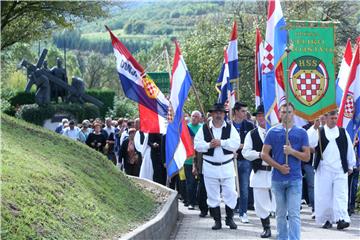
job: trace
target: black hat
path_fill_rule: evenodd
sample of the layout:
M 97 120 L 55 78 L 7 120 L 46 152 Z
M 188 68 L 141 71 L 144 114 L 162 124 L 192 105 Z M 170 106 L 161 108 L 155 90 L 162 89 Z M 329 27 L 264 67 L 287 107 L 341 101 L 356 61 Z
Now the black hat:
M 75 124 L 74 120 L 70 120 L 69 123 L 69 125 L 75 125 Z
M 251 115 L 256 116 L 258 114 L 262 113 L 263 115 L 264 113 L 264 107 L 262 104 L 260 105 L 256 108 L 256 111 Z
M 220 111 L 225 112 L 227 112 L 223 104 L 221 103 L 215 103 L 209 110 L 210 114 L 212 112 Z

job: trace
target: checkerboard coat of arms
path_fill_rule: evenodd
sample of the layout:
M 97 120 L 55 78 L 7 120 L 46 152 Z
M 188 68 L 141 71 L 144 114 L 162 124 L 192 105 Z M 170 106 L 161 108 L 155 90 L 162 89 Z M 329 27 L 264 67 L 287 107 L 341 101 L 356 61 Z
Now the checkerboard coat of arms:
M 317 103 L 325 94 L 328 89 L 329 83 L 329 76 L 325 64 L 319 59 L 313 56 L 303 56 L 294 60 L 291 64 L 289 69 L 290 79 L 290 87 L 294 95 L 298 101 L 307 106 L 311 106 Z

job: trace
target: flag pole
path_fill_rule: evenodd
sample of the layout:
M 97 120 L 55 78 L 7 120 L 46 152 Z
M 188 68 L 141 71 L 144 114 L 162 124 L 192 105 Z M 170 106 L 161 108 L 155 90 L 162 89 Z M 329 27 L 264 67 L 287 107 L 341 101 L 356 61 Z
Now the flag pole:
M 287 59 L 286 64 L 287 79 L 287 83 L 285 82 L 284 81 L 285 87 L 285 91 L 286 109 L 285 125 L 286 129 L 286 144 L 288 147 L 289 143 L 289 135 L 288 116 L 288 111 L 289 107 L 288 102 L 288 85 L 290 80 L 289 71 L 289 57 L 291 50 L 289 36 L 289 32 L 287 32 L 287 46 L 285 50 L 287 54 L 286 59 Z M 288 165 L 288 155 L 286 152 L 286 159 L 285 164 Z

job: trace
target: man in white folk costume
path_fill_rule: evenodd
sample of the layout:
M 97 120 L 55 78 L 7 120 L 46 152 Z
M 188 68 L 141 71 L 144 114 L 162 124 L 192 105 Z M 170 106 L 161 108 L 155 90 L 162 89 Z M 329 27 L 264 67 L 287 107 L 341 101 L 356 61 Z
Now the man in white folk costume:
M 352 142 L 349 135 L 344 128 L 336 126 L 338 115 L 337 111 L 332 111 L 328 113 L 325 126 L 308 133 L 310 146 L 315 148 L 316 157 L 314 162 L 315 174 L 315 182 L 314 186 L 315 196 L 315 215 L 316 223 L 327 229 L 332 227 L 332 223 L 336 223 L 339 230 L 349 227 L 350 223 L 350 219 L 347 211 L 348 197 L 348 174 L 350 174 L 355 164 L 355 155 Z
M 235 182 L 235 170 L 233 161 L 234 153 L 240 146 L 240 136 L 232 124 L 229 124 L 224 120 L 226 111 L 223 104 L 217 103 L 208 111 L 211 112 L 212 120 L 201 128 L 197 133 L 194 139 L 194 144 L 196 151 L 203 153 L 203 172 L 205 185 L 207 193 L 207 203 L 209 207 L 211 215 L 214 219 L 215 223 L 212 229 L 217 230 L 222 228 L 221 219 L 220 203 L 221 199 L 220 194 L 220 187 L 221 187 L 223 199 L 226 206 L 226 219 L 225 223 L 232 229 L 236 229 L 237 226 L 233 220 L 233 209 L 235 208 L 237 201 L 237 196 Z
M 258 124 L 257 128 L 253 129 L 246 135 L 242 152 L 242 154 L 246 160 L 252 161 L 252 167 L 253 169 L 250 176 L 250 185 L 253 189 L 255 213 L 261 220 L 262 225 L 264 231 L 260 234 L 261 238 L 267 238 L 271 237 L 270 222 L 270 213 L 275 210 L 275 203 L 274 196 L 271 192 L 271 185 L 272 169 L 270 165 L 261 159 L 261 151 L 263 146 L 263 142 L 265 138 L 266 130 L 266 122 L 264 116 L 264 109 L 263 105 L 259 105 L 253 115 L 256 116 L 256 120 Z

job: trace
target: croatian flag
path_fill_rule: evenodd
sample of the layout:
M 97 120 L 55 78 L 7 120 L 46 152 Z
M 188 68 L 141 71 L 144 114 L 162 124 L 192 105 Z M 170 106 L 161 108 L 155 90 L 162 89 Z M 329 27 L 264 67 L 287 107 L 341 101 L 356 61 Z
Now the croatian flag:
M 189 91 L 192 84 L 192 80 L 185 63 L 180 51 L 179 44 L 175 42 L 176 47 L 172 72 L 171 84 L 170 107 L 170 114 L 173 115 L 170 119 L 167 130 L 165 147 L 166 151 L 166 164 L 168 177 L 171 177 L 179 171 L 187 158 L 194 155 L 194 149 L 186 122 L 184 120 L 183 107 L 188 96 Z
M 265 116 L 267 124 L 267 128 L 279 122 L 278 111 L 278 107 L 287 102 L 286 101 L 284 91 L 284 76 L 283 72 L 282 59 L 285 54 L 285 52 L 287 41 L 287 33 L 285 20 L 281 9 L 280 0 L 269 0 L 268 7 L 268 11 L 266 35 L 264 46 L 264 54 L 262 66 L 262 85 L 264 106 Z
M 346 47 L 343 58 L 341 63 L 340 68 L 336 82 L 336 101 L 337 107 L 340 107 L 341 101 L 347 82 L 349 75 L 350 70 L 350 66 L 352 59 L 352 49 L 350 39 L 348 39 L 347 42 Z
M 230 81 L 229 72 L 228 57 L 226 47 L 224 50 L 224 64 L 223 79 L 221 83 L 221 90 L 218 97 L 218 102 L 221 103 L 222 103 L 228 107 L 232 108 L 233 107 L 235 103 L 235 98 L 234 100 L 231 94 L 232 94 L 232 89 Z
M 342 98 L 339 112 L 338 125 L 345 128 L 349 134 L 352 140 L 354 140 L 355 134 L 357 130 L 360 126 L 360 37 L 358 37 L 354 54 L 350 67 L 350 71 L 346 87 Z
M 228 73 L 229 85 L 225 84 L 226 85 L 223 84 L 225 69 L 226 62 L 225 64 L 225 58 L 222 66 L 220 74 L 217 80 L 216 84 L 219 94 L 218 102 L 219 102 L 231 108 L 234 106 L 235 102 L 235 93 L 233 90 L 232 85 L 229 80 L 237 79 L 239 77 L 238 66 L 238 57 L 237 34 L 237 24 L 234 20 L 232 32 L 230 36 L 230 40 L 227 48 L 228 64 Z M 228 88 L 230 91 L 230 100 L 228 97 Z M 222 88 L 226 86 L 228 86 L 224 89 Z
M 255 57 L 255 81 L 254 86 L 255 84 L 255 107 L 258 107 L 261 103 L 262 105 L 262 88 L 261 90 L 262 82 L 262 70 L 263 48 L 263 42 L 261 34 L 259 29 L 257 27 L 256 32 L 256 38 Z
M 138 103 L 140 122 L 140 130 L 144 132 L 153 133 L 166 133 L 166 118 L 167 118 L 169 102 L 160 90 L 150 78 L 146 74 L 142 67 L 134 58 L 127 49 L 111 31 L 108 27 L 106 27 L 110 34 L 117 64 L 116 67 L 119 75 L 120 83 L 126 96 L 132 100 Z

